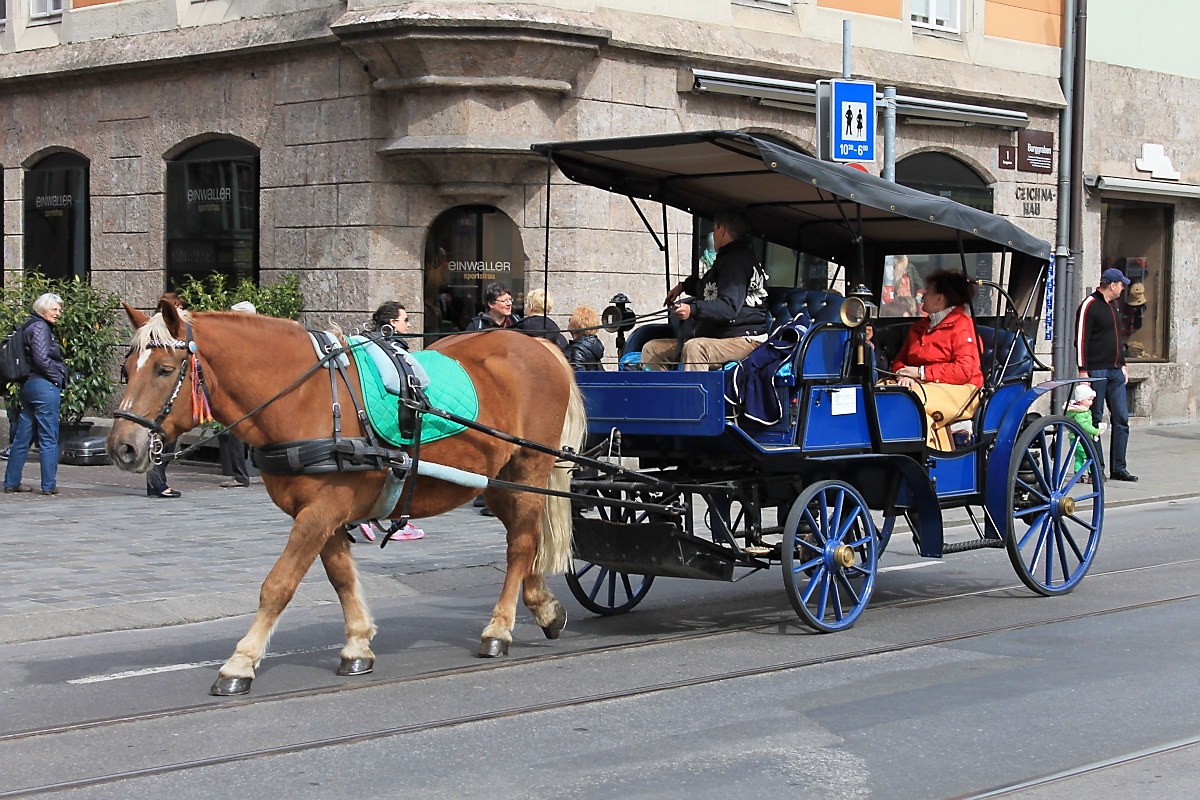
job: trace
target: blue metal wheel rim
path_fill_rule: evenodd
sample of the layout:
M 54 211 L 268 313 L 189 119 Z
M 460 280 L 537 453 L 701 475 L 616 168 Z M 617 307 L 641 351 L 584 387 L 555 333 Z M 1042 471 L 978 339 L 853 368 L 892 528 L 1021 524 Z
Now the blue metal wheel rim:
M 805 623 L 821 632 L 834 632 L 851 627 L 869 603 L 875 580 L 879 550 L 879 538 L 865 501 L 852 486 L 838 481 L 823 481 L 806 488 L 794 503 L 785 526 L 782 551 L 785 586 L 794 609 Z M 846 567 L 838 561 L 839 547 L 849 547 L 854 555 L 853 563 Z M 801 520 L 807 524 L 812 532 L 797 536 Z M 816 500 L 816 513 L 808 507 Z
M 619 615 L 632 610 L 647 595 L 655 576 L 623 573 L 589 562 L 575 561 L 571 570 L 566 575 L 568 586 L 576 599 L 587 610 L 600 615 Z
M 1009 502 L 1012 509 L 1006 546 L 1012 563 L 1023 583 L 1038 594 L 1057 595 L 1069 592 L 1082 581 L 1095 557 L 1101 536 L 1104 503 L 1103 474 L 1092 440 L 1074 421 L 1066 417 L 1040 418 L 1022 433 L 1017 442 L 1009 472 Z M 1073 467 L 1076 445 L 1083 445 L 1084 459 L 1078 472 Z M 1022 464 L 1032 468 L 1033 481 L 1021 477 Z

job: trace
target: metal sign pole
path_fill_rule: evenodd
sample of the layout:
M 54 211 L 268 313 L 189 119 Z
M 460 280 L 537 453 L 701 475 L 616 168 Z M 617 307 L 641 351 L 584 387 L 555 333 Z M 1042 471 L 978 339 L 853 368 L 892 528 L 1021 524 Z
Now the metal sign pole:
M 848 80 L 851 76 L 851 20 L 847 19 L 843 21 L 843 54 L 842 77 Z

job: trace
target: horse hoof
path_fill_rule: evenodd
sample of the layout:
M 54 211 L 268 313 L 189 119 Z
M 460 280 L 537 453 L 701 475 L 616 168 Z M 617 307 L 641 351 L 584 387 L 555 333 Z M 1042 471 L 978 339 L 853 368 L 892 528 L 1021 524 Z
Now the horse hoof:
M 210 695 L 217 696 L 235 696 L 249 693 L 253 679 L 248 677 L 218 677 L 210 689 Z
M 374 658 L 342 658 L 339 666 L 336 671 L 336 675 L 341 676 L 355 676 L 368 674 L 373 672 Z
M 509 642 L 496 638 L 483 638 L 478 652 L 478 656 L 484 658 L 492 658 L 503 655 L 507 655 L 509 651 Z
M 551 622 L 542 629 L 547 639 L 557 639 L 566 625 L 567 621 L 567 613 L 564 607 L 559 605 L 555 616 Z

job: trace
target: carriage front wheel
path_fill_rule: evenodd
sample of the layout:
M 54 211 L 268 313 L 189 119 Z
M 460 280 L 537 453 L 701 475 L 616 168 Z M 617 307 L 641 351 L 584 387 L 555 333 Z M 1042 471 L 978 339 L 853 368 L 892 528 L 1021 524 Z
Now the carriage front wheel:
M 866 607 L 873 591 L 879 552 L 879 539 L 865 500 L 853 487 L 840 481 L 820 481 L 804 489 L 792 506 L 785 525 L 782 555 L 785 585 L 792 605 L 805 623 L 821 632 L 833 632 L 851 627 Z
M 1012 510 L 1006 544 L 1010 559 L 1023 584 L 1041 595 L 1057 595 L 1069 592 L 1083 579 L 1095 556 L 1100 539 L 1103 515 L 1103 474 L 1095 448 L 1090 438 L 1074 420 L 1064 416 L 1036 418 L 1018 437 L 1010 464 L 1008 480 L 1008 501 Z M 1077 447 L 1082 456 L 1076 469 Z

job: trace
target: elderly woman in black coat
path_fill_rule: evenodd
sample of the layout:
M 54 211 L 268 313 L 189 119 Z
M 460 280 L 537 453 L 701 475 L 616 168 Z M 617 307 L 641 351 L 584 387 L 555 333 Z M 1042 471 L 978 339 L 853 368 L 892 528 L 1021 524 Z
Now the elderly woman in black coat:
M 572 335 L 572 340 L 565 349 L 564 354 L 573 368 L 577 370 L 595 371 L 603 370 L 602 361 L 604 354 L 604 345 L 596 334 L 601 323 L 598 313 L 587 305 L 575 308 L 568 323 L 568 332 Z
M 61 349 L 52 332 L 52 325 L 61 317 L 63 301 L 58 294 L 48 293 L 38 297 L 32 305 L 32 314 L 22 325 L 24 343 L 31 374 L 22 384 L 20 394 L 21 412 L 10 452 L 4 480 L 4 493 L 33 491 L 21 483 L 22 473 L 36 428 L 38 437 L 41 473 L 41 494 L 54 495 L 59 493 L 56 483 L 58 455 L 59 413 L 62 391 L 66 384 L 68 374 Z

